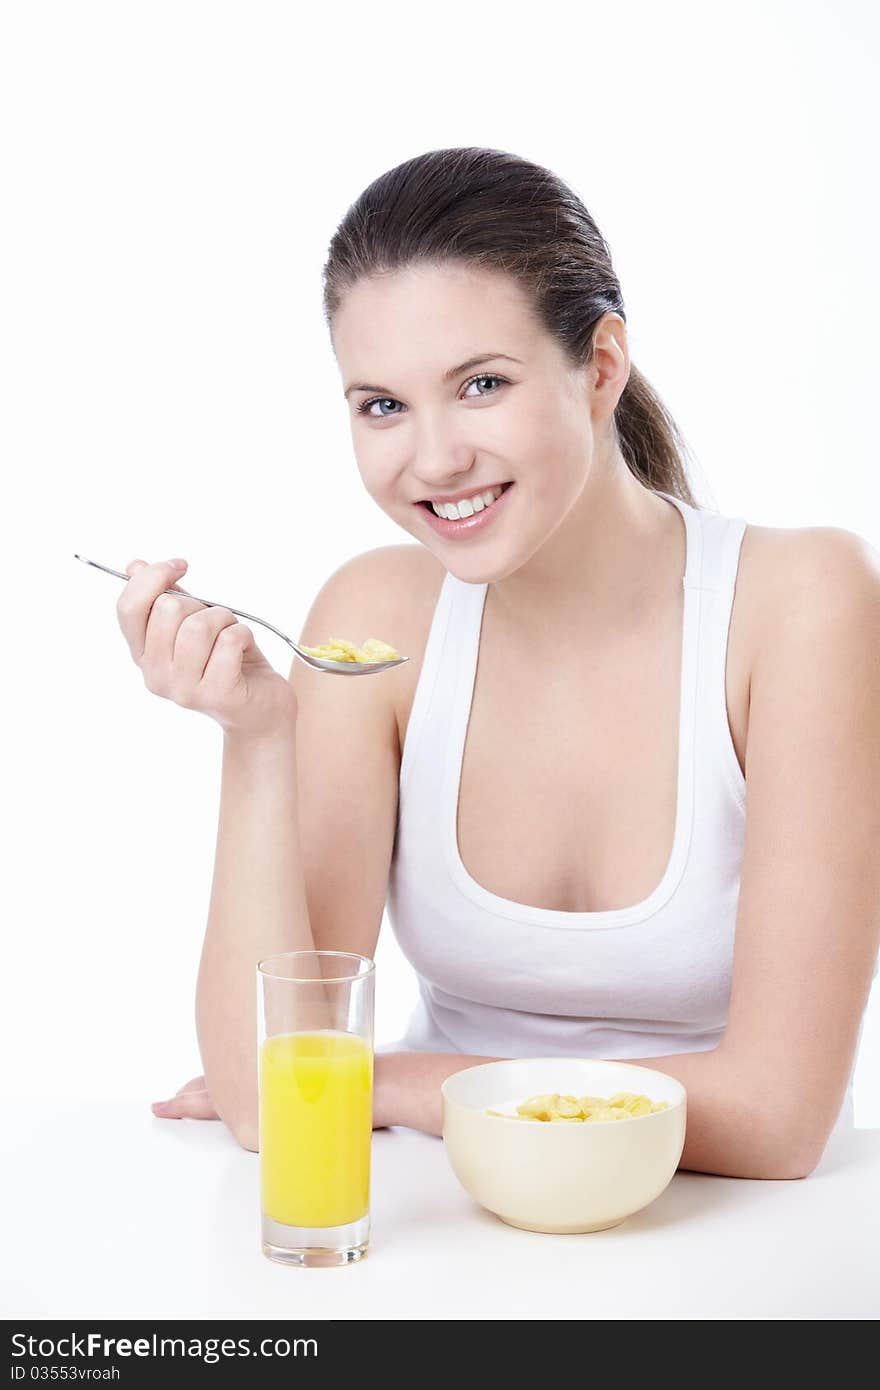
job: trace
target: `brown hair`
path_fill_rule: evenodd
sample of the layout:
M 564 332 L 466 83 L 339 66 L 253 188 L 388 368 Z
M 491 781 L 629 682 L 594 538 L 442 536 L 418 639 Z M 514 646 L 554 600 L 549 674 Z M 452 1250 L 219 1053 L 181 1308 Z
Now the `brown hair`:
M 456 262 L 513 276 L 527 292 L 541 323 L 561 346 L 573 368 L 585 366 L 592 360 L 594 328 L 603 315 L 613 310 L 626 320 L 623 298 L 607 244 L 583 203 L 559 177 L 542 167 L 505 151 L 475 147 L 436 149 L 403 162 L 375 179 L 349 208 L 331 240 L 323 274 L 323 311 L 332 336 L 332 320 L 346 293 L 361 278 L 402 269 L 413 264 Z M 677 425 L 645 377 L 633 366 L 615 411 L 613 421 L 621 454 L 632 472 L 647 489 L 665 492 L 696 506 L 687 477 L 688 448 Z

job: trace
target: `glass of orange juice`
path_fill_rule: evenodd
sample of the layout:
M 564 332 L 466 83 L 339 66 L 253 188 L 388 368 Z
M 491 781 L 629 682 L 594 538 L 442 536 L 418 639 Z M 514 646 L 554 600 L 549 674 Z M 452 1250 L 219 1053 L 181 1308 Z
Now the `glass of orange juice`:
M 300 1267 L 339 1266 L 363 1259 L 368 1249 L 374 1053 L 373 1039 L 375 961 L 357 954 L 335 951 L 311 950 L 282 953 L 262 960 L 257 964 L 259 1125 L 263 1254 L 276 1262 Z

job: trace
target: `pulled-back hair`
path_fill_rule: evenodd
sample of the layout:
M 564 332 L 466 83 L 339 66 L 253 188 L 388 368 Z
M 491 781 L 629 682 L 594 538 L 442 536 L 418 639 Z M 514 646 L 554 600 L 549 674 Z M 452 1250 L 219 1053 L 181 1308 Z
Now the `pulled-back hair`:
M 606 242 L 584 204 L 562 180 L 547 169 L 508 152 L 475 146 L 433 150 L 397 165 L 370 183 L 348 210 L 332 238 L 323 272 L 323 308 L 329 329 L 347 291 L 361 279 L 423 263 L 437 265 L 450 262 L 509 275 L 521 285 L 546 331 L 559 343 L 573 369 L 585 367 L 592 361 L 594 328 L 603 315 L 613 310 L 626 321 L 623 297 Z M 687 477 L 688 448 L 675 422 L 645 377 L 633 366 L 614 413 L 613 423 L 621 454 L 633 474 L 648 489 L 665 492 L 696 506 Z

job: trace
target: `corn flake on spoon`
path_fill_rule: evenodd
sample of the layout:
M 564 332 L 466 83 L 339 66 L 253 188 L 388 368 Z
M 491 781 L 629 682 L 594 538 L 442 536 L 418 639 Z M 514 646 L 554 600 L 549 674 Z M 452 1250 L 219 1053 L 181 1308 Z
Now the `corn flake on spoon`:
M 400 656 L 387 644 L 373 638 L 367 640 L 361 651 L 374 653 L 377 659 L 368 661 L 352 654 L 358 650 L 352 643 L 332 638 L 325 648 L 312 648 L 300 646 L 273 625 L 260 618 L 228 605 L 202 599 L 178 587 L 163 592 L 191 597 L 207 606 L 221 606 L 241 617 L 257 623 L 273 632 L 289 645 L 300 659 L 315 669 L 341 675 L 355 675 L 374 674 L 402 664 L 410 658 Z M 77 554 L 75 558 L 128 582 L 131 576 Z M 345 657 L 335 658 L 314 655 L 315 652 L 330 649 L 348 653 Z

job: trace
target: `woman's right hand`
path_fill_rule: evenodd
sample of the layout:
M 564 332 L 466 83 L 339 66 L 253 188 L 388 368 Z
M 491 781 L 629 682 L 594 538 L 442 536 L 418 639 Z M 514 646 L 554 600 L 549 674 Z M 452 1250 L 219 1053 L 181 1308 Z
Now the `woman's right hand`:
M 116 605 L 118 622 L 149 691 L 214 718 L 228 734 L 247 739 L 271 736 L 294 722 L 298 705 L 292 685 L 270 665 L 256 644 L 252 630 L 225 607 L 207 605 L 183 594 L 164 593 L 182 577 L 187 562 L 146 562 L 136 558 L 125 567 L 130 577 Z

